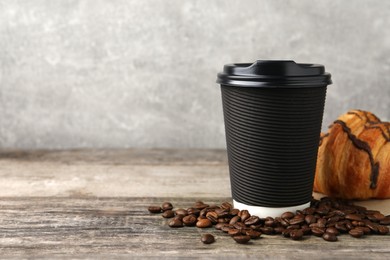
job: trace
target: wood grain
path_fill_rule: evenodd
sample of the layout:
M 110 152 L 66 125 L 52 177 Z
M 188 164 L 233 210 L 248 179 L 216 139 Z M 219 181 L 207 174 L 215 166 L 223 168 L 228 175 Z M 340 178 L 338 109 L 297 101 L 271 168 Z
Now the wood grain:
M 160 149 L 144 150 L 131 149 L 125 150 L 26 151 L 0 151 L 0 258 L 80 258 L 93 259 L 100 258 L 119 259 L 133 257 L 169 258 L 192 257 L 207 258 L 211 257 L 226 258 L 273 258 L 284 259 L 321 258 L 388 259 L 390 252 L 390 235 L 382 236 L 369 236 L 364 239 L 357 239 L 344 235 L 339 237 L 339 243 L 330 243 L 316 237 L 312 237 L 299 241 L 294 241 L 278 236 L 266 236 L 247 245 L 239 245 L 224 233 L 213 229 L 184 228 L 174 229 L 168 227 L 165 220 L 159 215 L 150 214 L 146 209 L 150 205 L 170 201 L 177 207 L 187 208 L 200 199 L 208 203 L 219 203 L 231 200 L 228 169 L 225 150 L 168 150 Z M 390 210 L 389 200 L 360 202 L 371 209 Z M 207 232 L 216 235 L 216 243 L 206 246 L 200 242 L 200 234 Z
M 270 236 L 264 235 L 260 240 L 253 240 L 249 245 L 239 245 L 224 233 L 213 228 L 201 229 L 194 227 L 187 227 L 174 229 L 167 226 L 167 220 L 162 218 L 160 214 L 150 214 L 147 210 L 147 206 L 169 200 L 177 207 L 182 207 L 186 208 L 192 205 L 197 198 L 47 198 L 32 197 L 25 198 L 0 198 L 0 253 L 2 257 L 38 257 L 63 256 L 79 258 L 92 258 L 104 255 L 120 258 L 126 255 L 147 257 L 222 257 L 285 258 L 291 259 L 298 258 L 328 258 L 383 259 L 390 255 L 390 236 L 368 236 L 364 239 L 358 239 L 345 235 L 339 236 L 339 242 L 334 243 L 326 242 L 321 238 L 309 237 L 301 241 L 295 241 L 278 236 Z M 209 245 L 205 245 L 200 242 L 200 235 L 206 232 L 215 235 L 216 243 Z M 229 199 L 228 198 L 206 198 L 205 203 L 220 203 Z

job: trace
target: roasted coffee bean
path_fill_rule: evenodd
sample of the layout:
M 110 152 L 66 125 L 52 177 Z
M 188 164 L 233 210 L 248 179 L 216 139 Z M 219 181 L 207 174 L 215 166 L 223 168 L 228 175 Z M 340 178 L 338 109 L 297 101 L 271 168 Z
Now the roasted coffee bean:
M 311 234 L 311 228 L 307 226 L 306 227 L 302 227 L 301 229 L 304 235 L 307 235 Z
M 230 219 L 226 218 L 218 218 L 218 223 L 227 223 L 231 220 Z
M 230 220 L 229 224 L 233 225 L 238 222 L 241 221 L 241 217 L 240 216 L 236 216 L 234 217 Z
M 224 218 L 229 216 L 229 210 L 221 209 L 216 209 L 215 212 L 217 214 L 218 218 Z
M 342 223 L 336 223 L 335 226 L 336 229 L 340 232 L 344 233 L 348 231 L 344 224 Z
M 224 223 L 218 223 L 215 225 L 215 229 L 219 230 L 223 229 L 221 228 L 226 224 Z
M 375 213 L 374 212 L 373 217 L 378 221 L 385 219 L 385 216 L 379 212 Z
M 232 229 L 232 226 L 228 224 L 224 224 L 226 225 L 222 226 L 221 230 L 226 233 L 228 233 L 229 230 Z
M 272 219 L 267 219 L 266 221 L 265 219 L 264 225 L 270 227 L 276 226 L 275 225 L 275 221 Z
M 297 224 L 295 225 L 291 225 L 286 228 L 288 229 L 300 229 L 301 226 Z
M 310 224 L 309 227 L 312 228 L 316 227 L 317 228 L 325 228 L 325 225 L 321 223 L 312 223 L 314 224 Z
M 362 230 L 358 228 L 353 228 L 355 229 L 352 229 L 348 232 L 352 237 L 359 238 L 363 236 L 364 234 L 363 230 Z
M 238 215 L 239 216 L 240 216 L 242 222 L 243 222 L 251 216 L 248 210 L 241 210 Z
M 201 210 L 200 211 L 199 216 L 204 216 L 205 218 L 206 214 L 211 210 L 209 208 L 205 208 Z
M 365 224 L 367 225 L 366 226 L 374 233 L 378 233 L 378 225 L 370 222 Z
M 313 215 L 315 212 L 315 208 L 309 207 L 310 208 L 306 208 L 302 211 L 304 214 L 305 215 Z
M 354 229 L 358 229 L 363 231 L 365 235 L 366 234 L 370 234 L 371 233 L 371 229 L 370 229 L 367 227 L 357 227 Z
M 259 223 L 260 221 L 259 217 L 255 216 L 252 216 L 250 217 L 244 221 L 245 225 L 249 226 L 250 225 L 255 225 Z
M 340 217 L 338 216 L 331 216 L 333 217 L 329 217 L 327 220 L 328 225 L 330 223 L 335 223 L 339 221 L 340 219 Z
M 360 221 L 362 220 L 360 216 L 356 214 L 348 214 L 345 216 L 345 220 L 346 219 L 353 221 Z
M 177 209 L 175 212 L 176 215 L 180 215 L 187 216 L 188 214 L 187 210 L 180 208 L 181 209 Z
M 240 222 L 235 222 L 237 223 L 233 224 L 233 227 L 237 229 L 240 229 L 241 230 L 246 228 L 246 225 L 244 223 Z
M 346 227 L 348 231 L 354 228 L 354 227 L 350 221 L 347 221 L 345 224 Z
M 235 228 L 231 229 L 228 231 L 228 234 L 231 236 L 241 235 L 242 233 L 241 234 L 242 231 L 238 229 L 233 229 Z
M 203 219 L 207 219 L 206 216 L 199 216 L 197 219 L 198 221 Z
M 183 220 L 182 221 L 185 226 L 195 226 L 195 225 L 197 222 L 197 217 L 194 215 L 190 215 L 183 217 Z
M 163 206 L 161 207 L 163 211 L 172 210 L 173 209 L 173 205 L 169 202 L 165 202 L 161 205 Z
M 268 235 L 272 235 L 274 231 L 275 230 L 271 227 L 263 227 L 259 229 L 261 230 L 260 231 L 264 234 Z
M 379 224 L 380 223 L 382 225 L 390 225 L 390 217 L 385 217 L 384 219 L 380 220 Z
M 296 215 L 294 213 L 290 212 L 284 212 L 281 216 L 282 219 L 290 219 L 294 217 Z
M 288 221 L 284 219 L 282 219 L 281 218 L 280 223 L 283 227 L 288 227 L 289 225 Z
M 313 227 L 315 228 L 311 228 L 311 231 L 313 235 L 320 237 L 325 233 L 325 230 L 323 228 Z
M 329 208 L 323 207 L 319 208 L 317 208 L 315 212 L 319 214 L 320 216 L 324 216 L 328 214 L 329 210 Z
M 327 222 L 327 220 L 323 218 L 321 218 L 317 220 L 317 222 L 319 225 L 323 225 L 326 226 Z
M 197 209 L 201 210 L 205 208 L 209 207 L 209 205 L 204 203 L 201 201 L 197 201 L 193 207 Z
M 305 218 L 305 222 L 309 225 L 315 223 L 316 223 L 317 220 L 316 219 L 313 215 L 306 215 Z
M 277 234 L 282 234 L 285 229 L 284 227 L 275 227 L 274 229 L 274 233 Z
M 362 221 L 353 221 L 351 222 L 353 226 L 357 227 L 357 226 L 361 227 L 367 225 Z
M 238 215 L 240 211 L 238 209 L 234 208 L 232 210 L 231 209 L 229 214 L 233 217 Z
M 285 237 L 290 237 L 290 234 L 292 230 L 290 229 L 284 229 L 286 230 L 282 231 L 282 235 Z
M 248 230 L 244 233 L 249 236 L 250 236 L 251 239 L 257 239 L 261 236 L 261 232 L 253 230 Z
M 340 232 L 334 227 L 328 227 L 325 231 L 326 233 L 330 233 L 336 235 L 336 236 L 340 234 Z
M 167 210 L 163 212 L 162 217 L 167 218 L 171 218 L 175 216 L 175 213 L 171 210 Z
M 298 240 L 302 239 L 303 235 L 303 233 L 301 229 L 294 229 L 296 230 L 291 230 L 290 234 L 290 238 L 292 238 L 294 240 Z
M 378 225 L 377 227 L 378 231 L 379 234 L 384 235 L 388 234 L 389 232 L 389 228 L 386 226 L 382 225 Z
M 221 208 L 226 210 L 229 211 L 233 208 L 232 204 L 228 202 L 224 202 L 221 204 Z
M 162 210 L 160 206 L 149 206 L 148 209 L 149 212 L 152 213 L 161 213 Z
M 215 242 L 215 239 L 213 235 L 209 234 L 203 234 L 201 237 L 201 242 L 203 242 L 205 244 L 210 244 Z
M 188 208 L 187 211 L 188 215 L 194 215 L 198 217 L 200 214 L 200 210 L 195 208 Z
M 212 211 L 210 213 L 209 211 L 206 215 L 206 218 L 210 220 L 212 223 L 213 224 L 219 223 L 218 222 L 218 214 L 216 212 Z
M 346 214 L 342 211 L 340 210 L 334 210 L 333 213 L 338 216 L 344 218 Z
M 249 242 L 251 238 L 249 237 L 251 236 L 245 235 L 236 235 L 238 236 L 233 236 L 233 238 L 237 243 L 241 244 L 245 244 Z
M 324 233 L 322 236 L 323 239 L 330 242 L 333 242 L 338 240 L 336 235 L 329 233 Z
M 197 221 L 196 224 L 197 227 L 200 228 L 207 228 L 212 226 L 212 222 L 209 219 L 205 218 L 207 219 L 202 219 Z
M 300 224 L 304 222 L 305 222 L 305 217 L 302 215 L 298 215 L 296 216 L 291 219 L 289 219 L 289 224 L 292 225 Z
M 169 226 L 174 228 L 183 227 L 183 223 L 180 219 L 174 218 L 171 220 L 170 220 L 168 224 Z

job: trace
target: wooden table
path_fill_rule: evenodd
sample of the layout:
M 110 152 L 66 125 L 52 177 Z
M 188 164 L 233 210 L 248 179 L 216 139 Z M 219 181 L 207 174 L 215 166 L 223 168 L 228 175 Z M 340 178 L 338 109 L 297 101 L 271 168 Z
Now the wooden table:
M 224 201 L 231 201 L 226 152 L 221 150 L 136 150 L 78 150 L 56 151 L 0 151 L 0 256 L 19 259 L 32 257 L 49 258 L 107 258 L 114 259 L 132 256 L 172 258 L 189 257 L 208 257 L 229 258 L 237 257 L 294 259 L 321 258 L 390 259 L 390 235 L 380 236 L 369 236 L 364 239 L 356 239 L 346 235 L 340 236 L 338 242 L 334 243 L 327 242 L 320 238 L 310 237 L 300 241 L 295 241 L 278 236 L 266 236 L 245 245 L 237 244 L 225 234 L 212 228 L 207 230 L 192 228 L 173 229 L 168 227 L 165 220 L 159 215 L 148 214 L 147 206 L 169 200 L 177 207 L 189 207 L 197 200 L 219 204 Z M 390 200 L 360 202 L 366 206 L 380 208 L 385 214 L 390 214 Z M 217 242 L 206 246 L 200 242 L 200 235 L 206 232 L 214 234 Z

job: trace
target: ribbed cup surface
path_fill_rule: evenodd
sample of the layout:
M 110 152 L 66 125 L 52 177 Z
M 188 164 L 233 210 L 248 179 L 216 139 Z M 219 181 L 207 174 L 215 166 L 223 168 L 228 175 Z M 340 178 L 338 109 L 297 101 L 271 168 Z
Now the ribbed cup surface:
M 227 86 L 221 85 L 222 96 L 231 184 L 233 199 L 244 204 L 255 206 L 274 207 L 287 207 L 307 203 L 311 198 L 318 147 L 326 93 L 326 87 L 300 88 L 255 88 Z

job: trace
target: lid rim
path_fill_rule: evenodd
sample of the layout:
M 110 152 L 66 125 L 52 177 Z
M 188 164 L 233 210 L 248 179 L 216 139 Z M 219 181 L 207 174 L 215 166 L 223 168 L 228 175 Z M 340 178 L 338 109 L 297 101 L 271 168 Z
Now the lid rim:
M 226 64 L 222 72 L 218 73 L 216 82 L 222 85 L 242 87 L 317 87 L 326 86 L 332 84 L 331 74 L 325 71 L 325 67 L 319 64 L 303 63 L 296 63 L 291 60 L 258 60 L 253 63 L 242 63 Z

